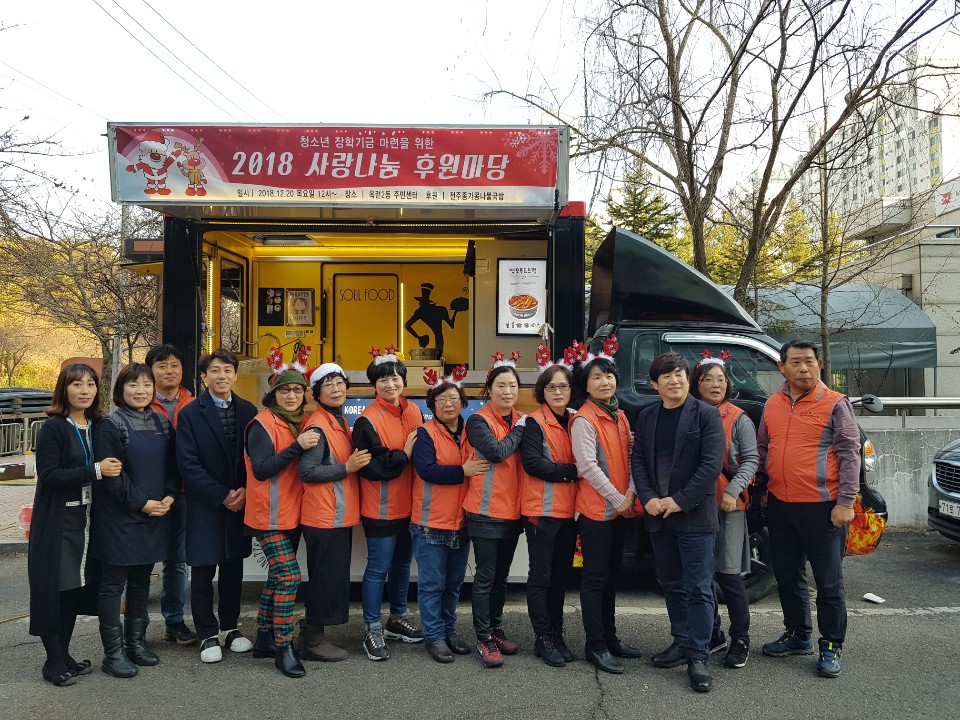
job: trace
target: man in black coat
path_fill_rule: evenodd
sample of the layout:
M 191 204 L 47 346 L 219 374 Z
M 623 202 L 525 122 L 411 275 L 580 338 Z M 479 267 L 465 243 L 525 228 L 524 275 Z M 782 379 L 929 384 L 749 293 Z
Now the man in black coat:
M 658 667 L 674 667 L 686 662 L 692 689 L 707 693 L 714 685 L 706 666 L 714 616 L 713 578 L 715 538 L 719 525 L 715 491 L 725 452 L 725 435 L 718 409 L 689 396 L 689 364 L 679 353 L 666 353 L 655 358 L 650 368 L 651 381 L 662 401 L 649 406 L 638 415 L 631 460 L 632 477 L 645 512 L 645 524 L 650 536 L 658 581 L 663 589 L 674 641 L 668 649 L 652 657 L 653 664 Z
M 233 652 L 247 652 L 254 646 L 238 629 L 244 558 L 251 554 L 251 544 L 243 529 L 246 476 L 243 451 L 243 431 L 257 414 L 256 406 L 231 392 L 237 378 L 238 359 L 228 351 L 220 348 L 211 354 L 202 356 L 198 364 L 202 379 L 208 390 L 180 411 L 177 432 L 177 458 L 187 498 L 186 559 L 191 569 L 191 607 L 201 645 L 201 661 L 210 663 L 222 660 L 219 631 L 226 632 L 224 643 Z M 219 624 L 213 608 L 213 578 L 219 567 Z

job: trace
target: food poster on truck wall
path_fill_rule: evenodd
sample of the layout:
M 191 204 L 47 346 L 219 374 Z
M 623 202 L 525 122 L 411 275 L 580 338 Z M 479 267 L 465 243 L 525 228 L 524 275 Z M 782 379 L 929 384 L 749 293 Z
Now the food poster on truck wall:
M 500 258 L 498 262 L 497 323 L 497 335 L 537 335 L 546 320 L 546 259 L 506 259 Z
M 559 127 L 407 127 L 273 126 L 122 125 L 110 123 L 111 180 L 114 201 L 174 205 L 339 205 L 555 207 L 566 200 L 566 143 Z

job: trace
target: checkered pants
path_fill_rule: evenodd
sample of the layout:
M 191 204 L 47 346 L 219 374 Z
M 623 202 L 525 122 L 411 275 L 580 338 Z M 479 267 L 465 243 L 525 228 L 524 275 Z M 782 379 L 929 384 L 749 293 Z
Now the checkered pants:
M 296 555 L 294 543 L 288 535 L 282 532 L 257 533 L 257 538 L 268 564 L 268 577 L 261 594 L 257 621 L 258 629 L 273 629 L 276 644 L 281 647 L 289 645 L 293 638 L 295 627 L 293 611 L 296 594 L 301 580 L 301 574 Z

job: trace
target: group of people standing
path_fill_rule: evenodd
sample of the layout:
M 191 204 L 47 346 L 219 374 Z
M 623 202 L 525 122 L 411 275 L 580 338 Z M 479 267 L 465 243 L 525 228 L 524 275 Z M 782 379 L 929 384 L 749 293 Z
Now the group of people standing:
M 325 627 L 347 623 L 353 526 L 363 524 L 368 559 L 361 584 L 365 656 L 379 662 L 391 657 L 385 640 L 423 643 L 429 656 L 441 664 L 474 652 L 485 667 L 499 667 L 520 648 L 503 626 L 508 573 L 521 533 L 528 542 L 527 604 L 538 658 L 558 668 L 575 659 L 564 637 L 564 596 L 579 534 L 583 565 L 580 596 L 587 660 L 604 672 L 624 673 L 623 658 L 639 658 L 642 652 L 621 640 L 616 629 L 615 596 L 628 519 L 643 513 L 653 546 L 657 575 L 665 594 L 673 643 L 651 659 L 657 668 L 687 664 L 692 689 L 708 692 L 714 684 L 706 664 L 710 654 L 726 647 L 725 665 L 743 668 L 749 653 L 749 608 L 742 578 L 750 563 L 745 508 L 755 478 L 770 479 L 771 510 L 784 518 L 785 543 L 803 542 L 818 579 L 835 581 L 822 600 L 835 609 L 828 629 L 821 607 L 821 675 L 838 674 L 845 619 L 839 566 L 823 558 L 832 553 L 806 524 L 820 509 L 793 510 L 791 470 L 785 461 L 780 421 L 761 424 L 760 446 L 749 419 L 729 401 L 733 386 L 723 358 L 705 358 L 691 373 L 685 357 L 671 352 L 654 359 L 649 375 L 662 400 L 641 411 L 634 434 L 617 401 L 616 339 L 610 338 L 596 356 L 577 342 L 554 363 L 545 347 L 538 348 L 537 411 L 522 415 L 515 409 L 521 387 L 515 360 L 498 352 L 484 382 L 485 404 L 467 418 L 462 366 L 445 378 L 426 372 L 428 420 L 404 395 L 408 370 L 393 348 L 374 352 L 366 374 L 376 396 L 351 427 L 342 413 L 351 381 L 336 362 L 312 369 L 275 362 L 261 411 L 233 392 L 239 361 L 222 348 L 199 359 L 205 391 L 194 401 L 185 388 L 160 393 L 161 363 L 184 365 L 177 348 L 161 346 L 119 373 L 110 415 L 101 417 L 98 374 L 85 364 L 63 368 L 37 446 L 38 484 L 30 545 L 31 633 L 41 637 L 47 654 L 42 676 L 56 685 L 69 685 L 91 670 L 90 661 L 75 661 L 68 650 L 77 614 L 98 614 L 104 649 L 103 671 L 126 678 L 160 659 L 144 645 L 151 568 L 159 560 L 190 565 L 194 636 L 177 612 L 165 613 L 165 638 L 184 644 L 199 639 L 202 662 L 221 661 L 223 648 L 269 658 L 289 678 L 306 674 L 301 660 L 344 661 L 349 653 L 326 638 Z M 763 651 L 771 656 L 812 652 L 809 606 L 797 577 L 795 550 L 774 557 L 788 631 Z M 820 441 L 825 459 L 803 483 L 818 483 L 838 538 L 845 528 L 851 461 Z M 243 560 L 256 537 L 268 566 L 252 642 L 238 628 Z M 474 550 L 472 609 L 475 645 L 459 638 L 456 613 L 471 542 Z M 817 380 L 790 401 L 830 404 L 823 423 L 832 431 L 838 397 Z M 305 616 L 296 628 L 293 607 L 302 577 L 296 551 L 303 537 L 310 581 L 304 594 Z M 417 557 L 420 626 L 406 613 L 412 557 Z M 730 644 L 722 632 L 713 580 L 722 588 L 730 615 Z M 307 392 L 317 401 L 314 413 L 306 414 Z M 126 588 L 125 620 L 121 626 L 119 604 Z M 837 434 L 850 434 L 845 414 Z M 220 599 L 214 612 L 214 575 Z M 381 616 L 385 593 L 390 615 Z

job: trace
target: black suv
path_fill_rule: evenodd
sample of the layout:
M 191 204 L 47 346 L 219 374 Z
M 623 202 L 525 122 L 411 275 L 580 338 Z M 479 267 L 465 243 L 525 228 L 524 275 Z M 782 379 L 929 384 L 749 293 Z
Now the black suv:
M 757 425 L 768 397 L 782 387 L 784 379 L 777 366 L 780 343 L 767 335 L 743 309 L 710 280 L 658 246 L 631 233 L 614 228 L 595 253 L 588 334 L 592 335 L 590 352 L 598 353 L 604 340 L 615 333 L 619 343 L 617 360 L 620 376 L 617 397 L 632 426 L 641 407 L 660 400 L 649 379 L 649 366 L 656 355 L 673 350 L 685 356 L 693 367 L 705 350 L 717 357 L 724 350 L 733 354 L 726 364 L 734 383 L 733 402 L 745 410 Z M 759 508 L 748 509 L 753 571 L 745 578 L 751 601 L 764 597 L 776 585 L 768 560 L 768 531 Z M 882 497 L 866 480 L 875 465 L 874 447 L 861 431 L 864 460 L 861 472 L 861 503 L 886 518 L 886 506 Z M 639 531 L 634 552 L 649 549 L 645 533 Z M 960 460 L 954 470 L 960 482 Z
M 933 469 L 929 481 L 928 522 L 929 526 L 951 540 L 960 541 L 960 438 L 949 443 L 934 456 Z

